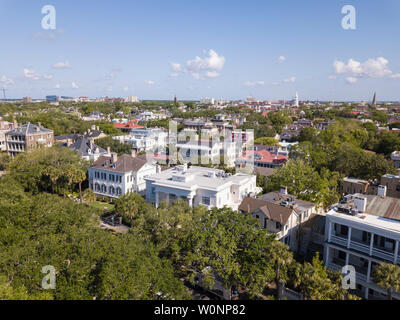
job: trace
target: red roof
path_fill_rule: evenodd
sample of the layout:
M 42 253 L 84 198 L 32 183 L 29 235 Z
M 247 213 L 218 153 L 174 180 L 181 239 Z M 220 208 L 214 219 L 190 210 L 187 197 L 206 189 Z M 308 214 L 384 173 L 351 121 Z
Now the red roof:
M 243 156 L 238 159 L 240 161 L 250 161 L 252 160 L 252 156 L 254 153 L 254 162 L 265 163 L 277 164 L 284 163 L 288 161 L 288 157 L 281 155 L 277 155 L 273 154 L 266 150 L 261 150 L 257 151 L 250 151 L 244 152 Z
M 144 127 L 136 124 L 130 123 L 114 123 L 114 127 L 118 129 L 129 129 L 142 128 Z

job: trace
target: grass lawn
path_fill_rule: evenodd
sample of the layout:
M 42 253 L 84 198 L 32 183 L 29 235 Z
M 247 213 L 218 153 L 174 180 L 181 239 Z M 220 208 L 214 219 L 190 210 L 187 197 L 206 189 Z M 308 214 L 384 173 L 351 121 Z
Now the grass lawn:
M 115 206 L 114 204 L 110 204 L 105 202 L 95 201 L 93 202 L 91 202 L 90 205 L 91 206 L 94 208 L 99 209 L 103 211 L 104 211 L 104 208 L 107 207 L 107 212 L 112 212 L 114 210 Z

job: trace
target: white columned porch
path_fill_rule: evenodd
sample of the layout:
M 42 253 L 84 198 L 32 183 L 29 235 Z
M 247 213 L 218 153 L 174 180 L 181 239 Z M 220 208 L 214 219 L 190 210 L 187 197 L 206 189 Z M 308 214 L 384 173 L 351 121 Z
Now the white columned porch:
M 348 228 L 348 233 L 347 246 L 348 250 L 350 248 L 351 238 L 352 227 L 350 225 Z
M 155 199 L 156 197 L 155 203 L 155 207 L 158 208 L 159 204 L 159 193 L 160 192 L 156 191 L 156 194 Z
M 332 226 L 334 224 L 330 221 L 329 220 L 328 233 L 328 242 L 331 242 Z
M 369 254 L 371 257 L 372 255 L 373 247 L 374 237 L 374 233 L 371 233 L 370 247 Z

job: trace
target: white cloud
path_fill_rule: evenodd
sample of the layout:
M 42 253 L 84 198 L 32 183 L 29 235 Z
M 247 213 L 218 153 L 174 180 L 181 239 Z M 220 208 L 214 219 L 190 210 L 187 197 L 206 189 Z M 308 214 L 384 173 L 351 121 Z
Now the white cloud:
M 265 84 L 264 81 L 258 81 L 254 82 L 248 81 L 243 84 L 244 85 L 249 87 L 258 85 L 260 86 L 263 86 Z
M 389 77 L 395 79 L 400 78 L 400 73 L 396 73 L 398 74 L 393 74 Z
M 24 71 L 24 77 L 31 80 L 40 80 L 40 76 L 37 74 L 35 70 L 31 69 L 24 68 L 23 73 Z
M 286 57 L 284 56 L 279 56 L 277 63 L 283 63 L 286 59 Z
M 72 86 L 73 89 L 78 89 L 79 87 L 79 86 L 76 82 L 72 82 L 71 86 Z
M 124 87 L 123 90 L 124 91 L 126 92 L 129 91 L 129 87 Z
M 153 85 L 156 83 L 154 81 L 150 80 L 145 80 L 144 82 L 149 85 Z
M 72 67 L 69 61 L 67 60 L 64 62 L 58 62 L 54 64 L 53 64 L 52 68 L 57 69 L 65 69 L 70 68 Z
M 208 52 L 208 57 L 202 58 L 198 57 L 197 55 L 194 59 L 186 61 L 186 66 L 188 70 L 193 71 L 208 70 L 212 71 L 221 70 L 223 69 L 225 63 L 225 59 L 223 56 L 219 56 L 217 52 L 216 52 L 212 49 L 211 48 Z
M 348 83 L 353 84 L 357 82 L 359 80 L 355 77 L 347 77 L 346 80 Z
M 56 84 L 54 88 L 56 89 L 60 89 L 61 88 L 60 84 Z
M 220 74 L 218 72 L 214 71 L 208 71 L 207 73 L 206 71 L 205 77 L 210 78 L 216 78 L 220 76 Z
M 329 77 L 328 75 L 328 79 L 334 79 L 338 78 L 334 75 L 330 75 Z
M 108 86 L 106 90 L 106 91 L 111 92 L 113 91 L 113 87 L 112 86 Z
M 369 59 L 364 62 L 360 62 L 353 59 L 349 59 L 347 63 L 337 60 L 334 61 L 333 65 L 335 73 L 338 74 L 348 75 L 352 77 L 380 78 L 392 75 L 392 72 L 388 67 L 389 61 L 383 57 L 379 57 L 375 59 Z
M 179 75 L 179 73 L 172 73 L 171 72 L 170 77 L 178 77 Z
M 53 79 L 54 75 L 50 74 L 41 75 L 36 72 L 36 71 L 32 69 L 25 68 L 23 69 L 24 75 L 24 77 L 27 79 L 36 81 L 39 80 L 49 80 Z
M 8 78 L 4 75 L 3 75 L 0 80 L 4 85 L 9 85 L 14 84 L 14 81 L 12 79 Z
M 283 80 L 283 82 L 288 83 L 294 83 L 296 81 L 296 77 L 292 76 L 292 77 L 287 78 Z
M 178 63 L 170 62 L 170 65 L 173 71 L 176 72 L 181 72 L 182 68 L 181 70 L 181 65 Z

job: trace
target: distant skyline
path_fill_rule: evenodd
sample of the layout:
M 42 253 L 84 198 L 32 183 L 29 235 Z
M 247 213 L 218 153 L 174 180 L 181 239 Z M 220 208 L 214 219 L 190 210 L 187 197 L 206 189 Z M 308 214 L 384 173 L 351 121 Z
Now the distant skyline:
M 179 100 L 197 100 L 203 97 L 232 100 L 243 100 L 249 95 L 261 100 L 293 99 L 297 91 L 300 100 L 341 101 L 371 101 L 376 90 L 378 101 L 400 101 L 400 45 L 397 40 L 400 28 L 400 2 L 396 0 L 381 0 L 325 1 L 315 0 L 293 1 L 288 0 L 274 1 L 259 0 L 199 1 L 167 0 L 117 1 L 0 0 L 0 31 L 2 47 L 0 54 L 0 88 L 7 88 L 7 98 L 31 97 L 42 100 L 46 95 L 102 97 L 118 97 L 137 96 L 143 100 L 173 100 L 175 94 Z M 356 10 L 356 30 L 343 30 L 341 9 L 345 5 L 353 5 Z M 44 15 L 41 11 L 44 5 L 53 5 L 56 10 L 56 30 L 43 30 L 41 24 Z

